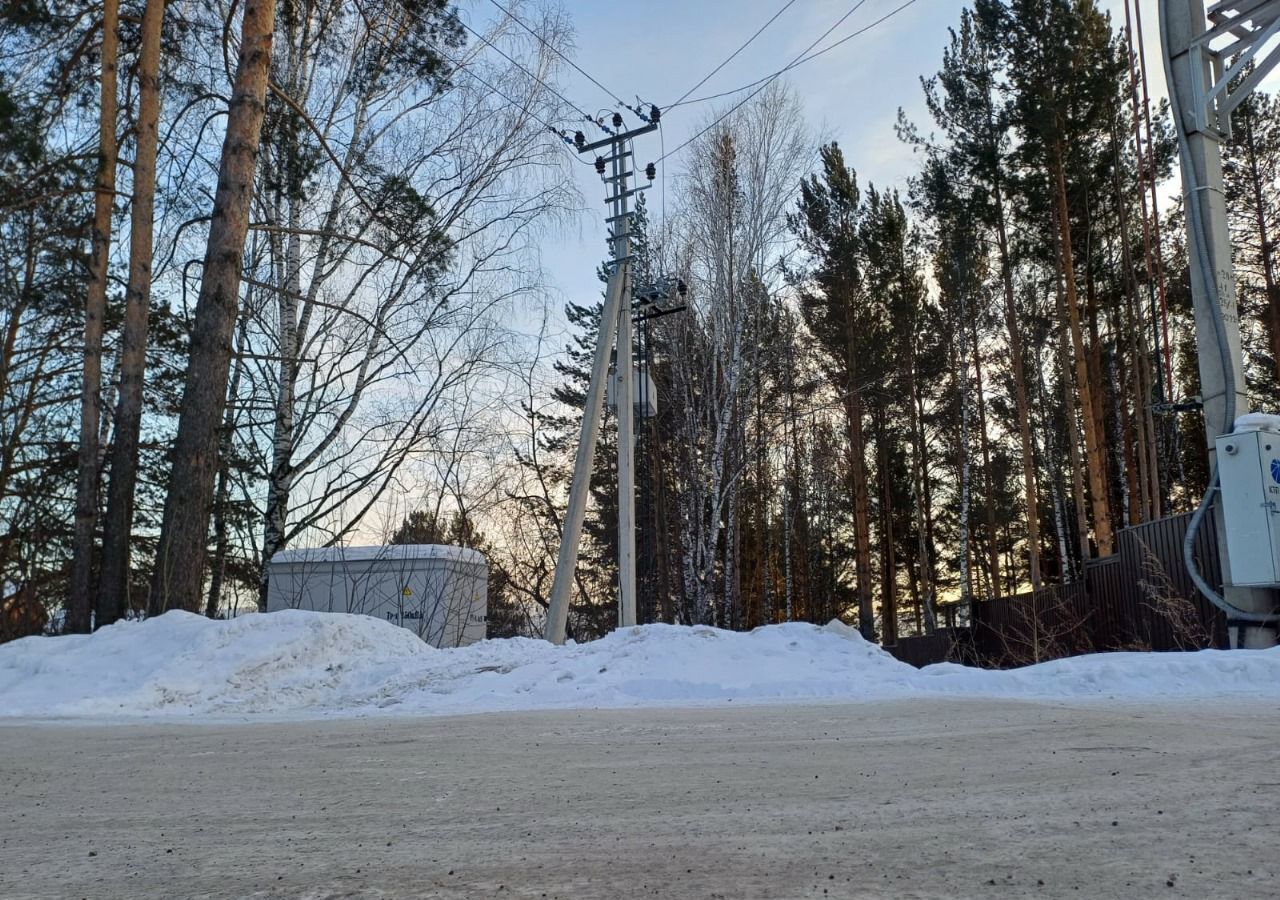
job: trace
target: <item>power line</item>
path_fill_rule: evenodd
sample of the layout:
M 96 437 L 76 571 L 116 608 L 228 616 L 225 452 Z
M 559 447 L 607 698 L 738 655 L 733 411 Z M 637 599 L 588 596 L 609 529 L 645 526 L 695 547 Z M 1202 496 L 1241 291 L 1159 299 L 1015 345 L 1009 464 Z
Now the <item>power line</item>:
M 559 57 L 624 108 L 628 106 L 623 100 L 587 72 L 560 50 L 540 35 L 513 12 L 504 6 L 496 0 L 489 0 L 493 5 L 519 25 L 545 47 Z
M 797 1 L 789 0 L 779 9 L 753 34 L 729 56 L 698 82 L 686 91 L 676 102 L 670 104 L 665 108 L 669 110 L 681 106 L 686 98 L 709 80 L 744 50 L 779 17 Z
M 771 83 L 786 72 L 839 46 L 854 38 L 871 30 L 913 4 L 917 0 L 907 0 L 897 7 L 879 18 L 826 48 L 810 55 L 810 51 L 867 1 L 859 0 L 841 19 L 808 47 L 788 65 L 777 71 L 756 81 L 731 91 L 690 101 L 686 105 L 725 96 L 755 87 L 756 89 L 735 104 L 705 127 L 671 151 L 663 155 L 658 162 L 674 155 L 705 134 L 752 99 Z
M 458 18 L 459 24 L 470 33 L 496 52 L 534 81 L 553 94 L 563 102 L 580 114 L 585 121 L 589 121 L 608 132 L 600 123 L 598 117 L 592 117 L 554 88 L 483 35 Z
M 778 76 L 825 54 L 882 23 L 913 4 L 917 0 L 907 0 L 900 5 L 866 26 L 855 31 L 827 47 L 806 56 L 790 64 L 772 75 L 726 91 L 689 100 L 682 105 L 691 105 L 730 96 L 757 85 L 761 82 Z
M 450 55 L 437 43 L 433 41 L 433 50 L 453 66 L 455 71 L 461 72 L 479 83 L 556 136 L 567 145 L 570 141 L 563 129 L 550 124 L 547 120 L 533 112 L 530 104 L 517 101 L 471 69 L 464 63 Z M 402 52 L 399 47 L 388 43 L 387 48 L 400 57 L 403 61 L 413 64 L 418 62 Z M 398 4 L 404 13 L 412 18 L 418 18 L 402 5 Z M 535 82 L 550 90 L 549 86 L 539 79 L 534 78 Z M 562 100 L 581 113 L 575 105 L 561 97 Z M 581 162 L 576 155 L 571 153 L 571 158 Z M 552 91 L 559 97 L 558 92 Z

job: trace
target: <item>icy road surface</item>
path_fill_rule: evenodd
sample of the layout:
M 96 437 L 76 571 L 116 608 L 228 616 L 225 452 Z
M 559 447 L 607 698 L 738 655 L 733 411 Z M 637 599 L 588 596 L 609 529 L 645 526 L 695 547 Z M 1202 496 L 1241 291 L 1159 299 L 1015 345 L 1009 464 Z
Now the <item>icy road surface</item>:
M 379 715 L 433 715 L 523 710 L 855 702 L 931 697 L 1146 701 L 1216 698 L 1272 700 L 1280 686 L 1280 650 L 1188 653 L 1113 653 L 1063 660 L 1003 673 L 943 664 L 920 670 L 899 662 L 843 625 L 778 624 L 747 633 L 657 625 L 626 629 L 589 644 L 554 647 L 540 640 L 486 641 L 464 649 L 436 650 L 403 629 L 373 618 L 294 611 L 215 621 L 176 611 L 149 621 L 117 623 L 90 636 L 29 638 L 0 646 L 0 717 L 47 717 L 104 720 L 140 717 L 289 719 Z
M 1118 900 L 1276 897 L 1280 875 L 1274 843 L 1280 816 L 1280 717 L 1274 705 L 1202 701 L 1086 704 L 936 699 L 831 705 L 538 712 L 456 717 L 355 719 L 239 724 L 170 721 L 111 726 L 0 724 L 0 897 L 188 900 L 411 900 L 415 898 L 531 898 L 535 900 L 933 898 Z

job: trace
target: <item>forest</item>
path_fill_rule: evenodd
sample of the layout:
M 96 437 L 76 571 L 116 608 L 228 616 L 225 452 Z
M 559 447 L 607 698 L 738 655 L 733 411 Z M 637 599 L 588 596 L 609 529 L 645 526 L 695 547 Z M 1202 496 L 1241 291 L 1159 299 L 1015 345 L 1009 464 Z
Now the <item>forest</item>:
M 460 10 L 446 0 L 98 0 L 15 0 L 0 12 L 0 572 L 4 609 L 0 639 L 31 626 L 77 632 L 174 608 L 227 618 L 265 605 L 267 560 L 286 547 L 453 542 L 488 557 L 490 636 L 541 634 L 602 304 L 588 299 L 561 309 L 546 287 L 538 251 L 600 198 L 579 196 L 572 177 L 574 23 L 557 7 L 504 0 Z M 1159 52 L 1142 46 L 1139 0 L 1112 17 L 1093 0 L 979 0 L 955 14 L 921 90 L 926 117 L 898 116 L 896 152 L 913 160 L 907 184 L 876 184 L 805 116 L 803 97 L 779 75 L 712 108 L 638 209 L 632 280 L 639 286 L 678 276 L 689 288 L 682 312 L 637 321 L 637 357 L 657 388 L 657 415 L 637 421 L 639 620 L 743 629 L 774 622 L 841 620 L 886 643 L 965 618 L 969 604 L 1080 579 L 1086 561 L 1113 554 L 1118 530 L 1192 509 L 1208 479 L 1186 252 L 1169 107 L 1153 93 Z M 1248 391 L 1254 409 L 1277 411 L 1280 377 L 1280 100 L 1259 91 L 1238 109 L 1223 149 Z M 578 641 L 606 633 L 616 621 L 617 429 L 606 412 L 569 625 Z

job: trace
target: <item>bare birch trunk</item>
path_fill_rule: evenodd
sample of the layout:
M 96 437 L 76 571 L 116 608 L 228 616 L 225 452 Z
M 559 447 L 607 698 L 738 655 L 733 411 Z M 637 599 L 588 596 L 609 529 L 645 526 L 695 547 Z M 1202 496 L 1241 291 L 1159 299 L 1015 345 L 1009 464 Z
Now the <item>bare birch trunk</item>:
M 897 609 L 895 535 L 893 524 L 892 480 L 890 470 L 890 457 L 883 411 L 879 415 L 878 455 L 882 489 L 882 585 L 881 611 L 882 623 L 882 643 L 887 646 L 896 645 L 898 636 Z
M 863 399 L 861 390 L 855 386 L 849 393 L 847 400 L 847 424 L 850 448 L 850 470 L 854 499 L 855 527 L 855 564 L 860 633 L 868 641 L 875 642 L 874 608 L 871 590 L 871 555 L 869 517 L 868 476 L 865 456 L 866 452 L 863 424 Z
M 912 477 L 912 488 L 915 519 L 918 537 L 918 590 L 922 600 L 915 610 L 919 621 L 922 606 L 926 632 L 932 634 L 937 626 L 935 606 L 934 581 L 930 549 L 931 523 L 927 521 L 928 503 L 926 484 L 927 472 L 927 450 L 922 413 L 923 405 L 914 362 L 910 370 L 911 410 L 911 427 L 915 448 Z
M 983 464 L 983 485 L 986 495 L 986 509 L 985 514 L 988 543 L 987 563 L 991 596 L 995 599 L 1000 598 L 999 577 L 999 559 L 990 444 L 988 430 L 982 362 L 976 318 L 972 317 L 971 324 L 980 448 Z

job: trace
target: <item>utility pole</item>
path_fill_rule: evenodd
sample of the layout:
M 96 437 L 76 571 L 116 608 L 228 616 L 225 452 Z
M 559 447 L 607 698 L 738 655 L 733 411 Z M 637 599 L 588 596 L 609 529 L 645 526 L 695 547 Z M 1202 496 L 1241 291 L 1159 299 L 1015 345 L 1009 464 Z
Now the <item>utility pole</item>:
M 632 312 L 630 295 L 631 217 L 630 198 L 648 186 L 628 187 L 634 173 L 629 141 L 658 129 L 656 113 L 641 127 L 623 132 L 621 116 L 615 113 L 610 137 L 588 144 L 579 131 L 573 142 L 581 155 L 607 148 L 609 156 L 597 156 L 595 166 L 608 188 L 610 269 L 589 386 L 585 400 L 578 448 L 544 634 L 545 639 L 557 645 L 565 641 L 569 604 L 589 489 L 591 467 L 599 432 L 600 416 L 608 372 L 609 354 L 616 334 L 616 393 L 619 418 L 618 453 L 619 502 L 618 542 L 619 546 L 619 627 L 636 624 L 634 484 L 634 388 L 632 354 Z
M 1234 418 L 1248 411 L 1233 267 L 1224 192 L 1220 141 L 1230 133 L 1230 114 L 1280 60 L 1280 51 L 1273 40 L 1280 32 L 1280 0 L 1219 0 L 1205 10 L 1204 0 L 1160 0 L 1160 27 L 1169 90 L 1180 146 L 1187 215 L 1191 282 L 1204 419 L 1211 463 L 1216 466 L 1215 439 L 1234 431 Z M 1220 502 L 1214 511 L 1227 611 L 1234 647 L 1275 646 L 1275 626 L 1257 621 L 1274 610 L 1275 591 L 1233 586 Z

